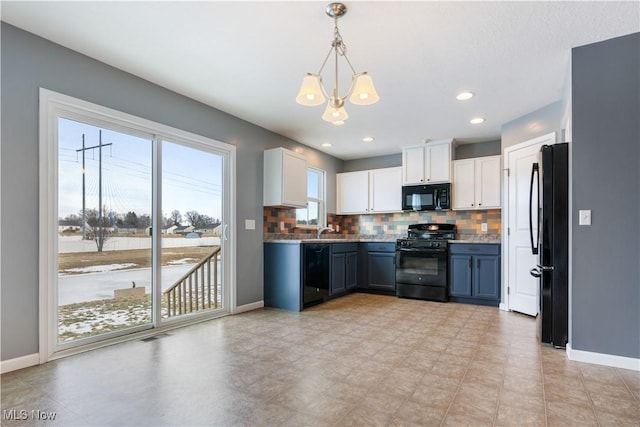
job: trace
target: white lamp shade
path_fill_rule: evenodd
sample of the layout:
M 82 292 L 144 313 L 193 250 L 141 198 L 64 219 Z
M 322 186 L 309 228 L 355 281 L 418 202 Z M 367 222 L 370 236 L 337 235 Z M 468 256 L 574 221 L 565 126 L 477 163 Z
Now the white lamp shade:
M 376 91 L 371 77 L 367 73 L 362 73 L 356 77 L 355 87 L 349 99 L 352 104 L 359 105 L 368 105 L 373 104 L 379 101 L 379 97 Z
M 349 117 L 344 107 L 336 108 L 331 106 L 330 103 L 327 103 L 327 106 L 322 116 L 323 120 L 336 124 L 336 122 L 343 122 Z M 343 123 L 338 123 L 341 124 Z
M 303 80 L 300 90 L 295 100 L 300 104 L 306 106 L 314 106 L 321 105 L 326 100 L 321 91 L 319 76 L 310 74 L 308 74 Z

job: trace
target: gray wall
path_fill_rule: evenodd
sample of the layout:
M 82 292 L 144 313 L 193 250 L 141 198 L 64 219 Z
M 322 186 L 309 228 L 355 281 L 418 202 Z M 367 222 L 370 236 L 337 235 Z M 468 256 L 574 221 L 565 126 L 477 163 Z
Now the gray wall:
M 402 166 L 402 153 L 388 155 L 354 160 L 348 160 L 344 162 L 344 172 L 350 172 L 364 170 Z M 453 160 L 496 155 L 501 155 L 501 140 L 464 144 L 457 144 L 454 149 Z
M 573 278 L 572 349 L 636 358 L 640 358 L 640 104 L 640 32 L 631 35 L 572 49 L 573 161 Z M 578 226 L 577 213 L 579 209 L 592 209 L 592 226 Z
M 237 147 L 237 187 L 236 224 L 241 225 L 245 219 L 256 219 L 256 230 L 248 231 L 238 227 L 237 240 L 238 264 L 242 267 L 237 269 L 237 304 L 242 305 L 263 300 L 262 238 L 263 211 L 262 204 L 262 150 L 276 146 L 299 147 L 309 158 L 309 164 L 328 171 L 328 212 L 335 212 L 335 172 L 342 172 L 343 162 L 249 123 L 116 69 L 6 24 L 1 25 L 1 100 L 2 106 L 1 129 L 1 233 L 1 359 L 6 360 L 38 352 L 38 119 L 39 91 L 41 87 L 231 144 Z
M 541 136 L 563 129 L 565 128 L 564 117 L 564 110 L 565 102 L 561 101 L 557 101 L 512 121 L 502 125 L 501 134 L 501 141 L 503 150 L 508 147 Z
M 402 153 L 368 158 L 363 159 L 349 160 L 344 162 L 344 172 L 349 172 L 373 169 L 402 166 Z
M 478 143 L 460 144 L 456 146 L 453 159 L 456 160 L 497 155 L 501 155 L 501 143 L 500 139 L 495 141 L 479 142 Z

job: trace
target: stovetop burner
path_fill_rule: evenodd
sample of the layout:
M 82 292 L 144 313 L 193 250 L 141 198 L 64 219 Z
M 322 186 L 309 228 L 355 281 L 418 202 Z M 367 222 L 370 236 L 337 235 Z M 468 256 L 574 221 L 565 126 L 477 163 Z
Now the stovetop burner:
M 455 224 L 420 223 L 422 224 L 413 224 L 408 226 L 408 239 L 429 240 L 451 240 L 455 239 Z

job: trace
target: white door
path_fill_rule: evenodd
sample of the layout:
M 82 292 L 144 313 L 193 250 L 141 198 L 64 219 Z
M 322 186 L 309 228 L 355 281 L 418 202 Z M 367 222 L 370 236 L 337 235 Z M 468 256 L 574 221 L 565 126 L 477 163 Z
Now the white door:
M 507 186 L 504 216 L 507 220 L 507 243 L 506 253 L 507 257 L 505 277 L 507 278 L 507 309 L 534 316 L 539 312 L 539 279 L 532 277 L 528 271 L 538 263 L 538 255 L 532 255 L 529 221 L 529 202 L 532 164 L 538 162 L 538 155 L 540 148 L 543 144 L 553 144 L 555 140 L 555 134 L 549 134 L 505 149 L 505 165 L 508 169 Z M 536 208 L 538 199 L 537 188 L 534 181 L 534 188 L 532 213 L 533 235 L 535 240 L 537 235 L 538 213 Z

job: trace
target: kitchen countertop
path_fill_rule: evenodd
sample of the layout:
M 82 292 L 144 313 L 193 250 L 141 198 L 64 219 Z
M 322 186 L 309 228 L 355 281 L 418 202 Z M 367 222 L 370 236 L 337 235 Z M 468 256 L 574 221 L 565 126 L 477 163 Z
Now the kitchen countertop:
M 362 243 L 372 242 L 395 243 L 397 239 L 407 237 L 403 235 L 338 235 L 325 234 L 320 238 L 306 237 L 310 235 L 269 233 L 271 234 L 265 234 L 263 242 L 268 243 L 293 244 L 310 243 Z M 447 241 L 452 244 L 501 244 L 500 235 L 491 234 L 485 235 L 460 235 L 458 239 Z
M 501 241 L 497 240 L 477 239 L 458 239 L 454 240 L 449 240 L 448 243 L 453 244 L 501 244 Z
M 453 240 L 449 240 L 449 243 L 456 244 L 501 244 L 501 236 L 498 234 L 482 234 L 478 235 L 468 234 L 459 234 L 457 239 Z
M 349 235 L 341 235 L 323 234 L 321 238 L 309 237 L 314 235 L 287 234 L 272 233 L 268 234 L 265 234 L 263 241 L 267 243 L 299 244 L 302 243 L 348 243 L 371 242 L 380 242 L 395 243 L 398 238 L 402 238 L 402 235 L 357 235 L 353 234 Z

